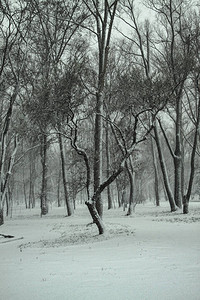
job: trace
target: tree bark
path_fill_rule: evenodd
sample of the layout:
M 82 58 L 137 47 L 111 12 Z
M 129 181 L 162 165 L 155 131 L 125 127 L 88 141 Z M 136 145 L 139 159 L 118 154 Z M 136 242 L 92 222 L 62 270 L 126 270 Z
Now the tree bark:
M 0 208 L 0 226 L 4 224 L 4 219 L 3 208 Z
M 182 181 L 183 178 L 182 173 L 182 147 L 182 121 L 182 102 L 180 96 L 178 100 L 177 98 L 176 109 L 176 145 L 174 159 L 174 176 L 175 180 L 174 185 L 174 199 L 177 207 L 182 208 L 182 186 L 183 188 Z
M 8 202 L 8 206 L 7 217 L 10 213 L 11 218 L 12 216 L 12 211 L 13 203 L 13 199 L 12 190 L 10 186 L 10 181 L 7 188 Z
M 35 163 L 36 153 L 34 148 L 31 152 L 30 150 L 29 159 L 29 200 L 28 207 L 31 208 L 31 207 L 34 208 L 35 206 L 35 184 L 36 176 Z
M 102 129 L 103 131 L 102 124 L 102 116 L 101 118 L 103 108 L 102 97 L 100 92 L 96 94 L 96 99 L 97 103 L 96 106 L 95 125 L 94 146 L 95 150 L 94 155 L 94 165 L 93 169 L 94 175 L 94 194 L 96 191 L 99 187 L 101 183 L 102 173 Z M 100 217 L 102 218 L 103 214 L 103 202 L 100 193 L 96 199 L 96 208 Z
M 109 178 L 110 174 L 110 160 L 109 143 L 109 136 L 108 123 L 106 126 L 106 157 L 107 171 L 106 169 L 107 178 Z M 113 207 L 113 203 L 111 195 L 111 191 L 110 184 L 107 188 L 108 205 L 108 209 L 112 209 Z
M 25 205 L 26 210 L 28 207 L 27 197 L 26 188 L 25 171 L 25 167 L 23 163 L 22 176 L 23 174 L 23 182 L 22 180 L 23 186 L 24 197 Z
M 155 139 L 157 147 L 159 160 L 160 162 L 161 170 L 163 175 L 163 179 L 166 191 L 170 205 L 172 213 L 174 211 L 176 211 L 176 207 L 172 192 L 171 190 L 169 181 L 166 167 L 162 151 L 160 141 L 158 132 L 157 128 L 157 124 L 155 123 L 154 131 L 155 135 Z
M 118 183 L 118 179 L 116 179 L 116 183 L 117 193 L 118 205 L 119 209 L 122 205 L 122 200 L 121 202 L 122 194 L 122 193 L 120 189 L 120 184 Z
M 94 194 L 90 203 L 90 201 L 86 201 L 85 204 L 86 204 L 91 215 L 99 230 L 99 234 L 103 234 L 105 231 L 105 227 L 101 217 L 100 216 L 96 208 L 96 201 L 98 197 L 108 185 L 112 183 L 122 172 L 124 169 L 123 164 L 121 164 L 117 170 L 105 181 L 101 184 Z
M 91 215 L 94 223 L 97 225 L 99 232 L 99 234 L 104 234 L 105 232 L 105 227 L 101 217 L 99 215 L 95 205 L 95 202 L 91 203 L 87 201 L 85 204 L 86 204 Z
M 58 207 L 61 207 L 60 190 L 60 186 L 61 172 L 60 165 L 59 168 L 58 178 L 57 185 L 57 199 L 58 203 L 57 201 Z
M 156 206 L 160 206 L 160 201 L 159 188 L 158 169 L 156 157 L 155 150 L 152 137 L 151 138 L 151 146 L 153 162 L 154 172 L 154 187 L 156 202 Z
M 134 175 L 131 170 L 130 171 L 127 161 L 125 164 L 129 179 L 129 186 L 130 184 L 129 193 L 129 205 L 127 215 L 128 216 L 133 214 L 135 206 L 136 206 L 136 203 L 134 203 Z
M 195 132 L 192 150 L 190 162 L 190 174 L 188 186 L 186 195 L 184 195 L 183 200 L 183 212 L 184 214 L 188 214 L 189 210 L 189 202 L 191 195 L 193 183 L 195 172 L 195 160 L 196 152 L 198 141 L 198 136 L 200 120 L 200 81 L 197 80 L 197 88 L 199 100 L 198 99 L 197 114 L 197 118 L 195 126 Z
M 48 208 L 47 191 L 47 154 L 47 136 L 44 134 L 42 134 L 41 139 L 41 154 L 42 172 L 42 178 L 41 193 L 40 197 L 41 205 L 41 216 L 44 215 L 46 215 L 48 212 Z
M 10 201 L 9 196 L 7 191 L 5 198 L 6 198 L 6 215 L 8 218 L 9 212 Z
M 62 137 L 60 133 L 58 133 L 59 145 L 60 149 L 61 163 L 62 172 L 63 184 L 65 200 L 67 211 L 68 216 L 70 216 L 74 213 L 73 212 L 72 206 L 70 202 L 67 188 L 67 184 L 65 168 L 65 161 L 63 148 Z

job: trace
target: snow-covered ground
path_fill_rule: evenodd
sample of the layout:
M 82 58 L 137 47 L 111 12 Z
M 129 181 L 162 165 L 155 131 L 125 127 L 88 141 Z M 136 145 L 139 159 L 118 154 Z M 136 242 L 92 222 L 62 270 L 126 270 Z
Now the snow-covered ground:
M 135 215 L 127 218 L 121 208 L 110 211 L 105 210 L 104 219 L 108 230 L 104 236 L 99 236 L 95 225 L 86 226 L 91 220 L 86 207 L 78 207 L 74 217 L 64 218 L 64 208 L 53 208 L 46 217 L 40 218 L 38 209 L 30 210 L 25 210 L 18 207 L 14 209 L 12 219 L 5 220 L 5 225 L 0 227 L 0 234 L 9 234 L 21 239 L 17 240 L 0 237 L 0 300 L 114 300 L 143 300 L 147 299 L 160 300 L 200 300 L 200 203 L 190 203 L 190 215 L 183 215 L 179 212 L 168 213 L 169 207 L 164 203 L 157 209 L 151 202 L 144 205 L 137 205 Z

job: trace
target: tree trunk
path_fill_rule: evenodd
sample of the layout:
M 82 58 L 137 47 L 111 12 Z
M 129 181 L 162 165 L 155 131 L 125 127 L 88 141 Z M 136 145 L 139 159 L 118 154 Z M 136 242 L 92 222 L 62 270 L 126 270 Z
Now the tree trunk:
M 47 137 L 44 133 L 41 138 L 41 154 L 42 172 L 42 182 L 40 199 L 41 203 L 41 216 L 44 215 L 46 215 L 48 212 L 47 192 Z
M 87 201 L 85 204 L 86 204 L 92 217 L 93 221 L 97 226 L 99 231 L 99 234 L 101 234 L 105 233 L 105 227 L 103 221 L 102 223 L 102 219 L 99 215 L 95 205 L 95 201 L 94 203 L 91 203 Z
M 102 133 L 103 129 L 102 124 L 103 102 L 103 94 L 105 81 L 106 77 L 106 73 L 108 62 L 108 57 L 110 46 L 110 42 L 112 30 L 118 2 L 118 0 L 111 4 L 109 1 L 105 1 L 103 11 L 100 1 L 92 1 L 90 11 L 93 11 L 93 15 L 95 20 L 97 30 L 98 54 L 98 78 L 96 96 L 95 122 L 94 137 L 94 162 L 93 166 L 94 176 L 94 195 L 96 192 L 99 188 L 101 184 L 102 178 Z M 95 202 L 96 208 L 101 219 L 103 215 L 103 201 L 99 192 Z M 88 5 L 85 0 L 84 2 L 88 9 Z
M 98 197 L 108 185 L 109 185 L 121 174 L 124 169 L 124 163 L 121 163 L 118 169 L 105 181 L 101 184 L 94 194 L 91 202 L 89 201 L 85 202 L 93 219 L 94 223 L 96 223 L 97 226 L 99 230 L 99 234 L 103 234 L 105 230 L 105 228 L 102 219 L 98 213 L 97 209 L 96 208 L 96 202 Z
M 7 191 L 5 198 L 6 200 L 6 215 L 8 218 L 9 212 L 9 206 L 10 202 L 9 204 L 10 201 L 9 196 Z
M 119 209 L 122 205 L 122 203 L 121 199 L 122 195 L 119 185 L 118 181 L 116 178 L 116 183 L 117 193 L 118 205 Z
M 131 170 L 130 172 L 130 170 L 127 161 L 126 164 L 126 169 L 128 173 L 129 179 L 130 190 L 129 191 L 129 205 L 127 215 L 128 216 L 133 214 L 136 203 L 134 203 L 134 175 Z
M 19 86 L 17 82 L 13 92 L 13 93 L 9 101 L 9 106 L 5 115 L 2 121 L 2 130 L 0 134 L 0 225 L 4 224 L 3 211 L 4 203 L 5 199 L 5 195 L 7 186 L 14 162 L 15 157 L 17 149 L 18 143 L 17 139 L 17 135 L 15 136 L 14 147 L 13 153 L 11 155 L 9 159 L 7 172 L 5 175 L 5 158 L 7 146 L 6 143 L 7 136 L 9 129 L 13 110 L 13 106 L 18 94 L 18 92 Z
M 123 192 L 122 190 L 121 202 L 123 205 L 123 211 L 125 211 L 127 207 L 127 201 L 126 188 L 124 188 Z
M 26 191 L 26 183 L 23 177 L 23 189 L 24 195 L 25 207 L 27 210 L 28 206 L 27 198 Z
M 155 135 L 155 139 L 157 147 L 159 160 L 160 162 L 161 170 L 163 175 L 163 179 L 166 191 L 170 205 L 172 213 L 174 211 L 176 211 L 176 207 L 172 192 L 171 190 L 169 181 L 166 167 L 162 151 L 160 141 L 158 132 L 156 122 L 155 124 L 154 131 Z
M 102 124 L 102 109 L 103 111 L 102 97 L 100 93 L 97 93 L 96 98 L 97 103 L 96 106 L 95 124 L 94 145 L 95 149 L 94 156 L 94 165 L 93 169 L 94 173 L 94 193 L 96 192 L 99 187 L 101 183 L 102 173 L 102 129 L 103 131 Z M 99 215 L 102 219 L 103 213 L 103 201 L 101 197 L 101 194 L 99 194 L 96 200 L 96 208 Z
M 57 204 L 58 202 L 58 207 L 61 207 L 60 190 L 60 186 L 61 172 L 60 165 L 59 168 L 58 178 L 57 185 L 57 202 L 58 200 Z
M 182 165 L 181 158 L 178 154 L 178 156 L 174 158 L 174 174 L 175 178 L 174 185 L 174 195 L 175 203 L 177 207 L 182 208 Z
M 3 212 L 3 208 L 0 208 L 0 226 L 4 224 L 4 217 Z
M 193 183 L 195 172 L 195 161 L 196 151 L 198 142 L 198 138 L 200 119 L 200 81 L 199 83 L 197 79 L 197 89 L 199 97 L 198 101 L 197 114 L 197 118 L 195 126 L 195 132 L 192 150 L 190 162 L 190 174 L 188 186 L 186 194 L 183 198 L 183 212 L 184 214 L 188 214 L 189 210 L 189 202 L 191 195 Z
M 66 175 L 65 168 L 65 161 L 63 149 L 62 137 L 60 133 L 58 134 L 59 142 L 60 151 L 61 159 L 61 164 L 62 172 L 63 184 L 65 200 L 67 211 L 68 216 L 71 216 L 73 213 L 73 209 L 70 201 L 69 198 L 67 187 Z
M 35 206 L 35 181 L 36 177 L 35 162 L 36 154 L 35 149 L 31 151 L 30 150 L 29 159 L 29 200 L 28 207 L 31 208 L 31 207 L 34 208 Z
M 9 201 L 8 205 L 9 203 L 8 212 L 9 213 L 10 213 L 11 218 L 12 216 L 12 211 L 13 203 L 13 199 L 12 190 L 10 186 L 10 181 L 7 188 L 8 199 Z
M 109 144 L 109 136 L 108 123 L 106 126 L 106 156 L 107 170 L 106 175 L 107 173 L 107 178 L 109 178 L 110 174 L 110 161 Z M 107 188 L 108 205 L 108 209 L 112 209 L 113 207 L 113 203 L 111 195 L 111 189 L 109 184 Z
M 183 198 L 183 214 L 188 214 L 189 212 L 189 199 L 188 199 L 186 194 Z
M 183 187 L 182 178 L 183 180 L 182 171 L 182 158 L 183 160 L 182 153 L 182 103 L 181 96 L 178 95 L 176 102 L 176 124 L 175 122 L 176 130 L 176 145 L 174 159 L 174 175 L 175 179 L 174 184 L 174 198 L 176 205 L 180 208 L 182 208 L 182 200 L 183 192 L 182 194 Z
M 35 184 L 34 182 L 30 182 L 29 189 L 29 208 L 34 208 L 35 206 L 35 193 L 34 188 L 35 190 Z
M 155 150 L 152 138 L 151 139 L 151 147 L 153 160 L 154 174 L 154 187 L 156 202 L 156 206 L 160 206 L 160 202 L 159 189 L 159 182 L 157 162 L 155 151 Z

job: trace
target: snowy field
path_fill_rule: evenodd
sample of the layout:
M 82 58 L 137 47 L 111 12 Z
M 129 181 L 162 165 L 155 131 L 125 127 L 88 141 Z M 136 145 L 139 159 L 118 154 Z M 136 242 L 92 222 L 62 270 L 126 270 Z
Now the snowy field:
M 200 203 L 191 203 L 189 215 L 183 215 L 179 212 L 169 213 L 169 206 L 164 203 L 157 209 L 151 202 L 144 205 L 137 205 L 135 215 L 127 218 L 121 208 L 110 211 L 105 210 L 104 220 L 108 229 L 104 236 L 98 236 L 96 225 L 87 226 L 91 219 L 86 207 L 79 207 L 73 217 L 64 217 L 65 212 L 63 208 L 53 208 L 48 215 L 42 218 L 39 217 L 39 209 L 27 210 L 18 207 L 13 209 L 13 218 L 5 219 L 5 225 L 0 227 L 0 233 L 13 235 L 16 237 L 11 239 L 0 237 L 0 300 L 119 300 L 180 300 L 200 300 Z

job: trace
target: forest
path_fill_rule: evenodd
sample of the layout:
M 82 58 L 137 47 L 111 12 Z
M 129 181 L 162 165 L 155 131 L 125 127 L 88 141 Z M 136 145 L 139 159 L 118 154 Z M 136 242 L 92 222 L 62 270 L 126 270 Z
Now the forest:
M 200 134 L 199 129 L 200 113 L 200 8 L 198 1 L 178 0 L 145 0 L 143 5 L 140 1 L 126 0 L 48 0 L 0 0 L 0 7 L 0 225 L 5 224 L 5 216 L 12 216 L 13 207 L 21 205 L 28 210 L 40 206 L 41 216 L 48 215 L 49 207 L 64 207 L 63 214 L 69 216 L 76 214 L 77 205 L 86 204 L 88 211 L 100 234 L 104 233 L 106 228 L 103 219 L 104 210 L 122 207 L 128 217 L 134 213 L 136 205 L 150 201 L 159 206 L 161 201 L 168 202 L 169 211 L 181 210 L 183 214 L 188 214 L 190 201 L 199 200 L 200 162 Z

